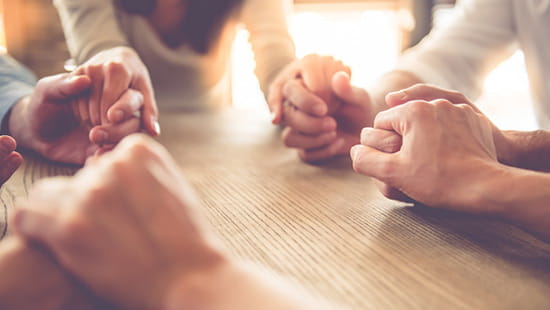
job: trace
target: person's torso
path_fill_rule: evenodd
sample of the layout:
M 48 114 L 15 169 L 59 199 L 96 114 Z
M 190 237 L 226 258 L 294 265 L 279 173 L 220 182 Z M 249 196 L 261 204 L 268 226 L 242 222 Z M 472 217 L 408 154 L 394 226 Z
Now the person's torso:
M 514 11 L 515 25 L 520 46 L 525 55 L 526 64 L 529 77 L 534 106 L 540 128 L 550 130 L 550 0 L 514 0 Z
M 125 34 L 129 43 L 138 53 L 149 70 L 159 107 L 164 110 L 181 109 L 193 110 L 202 109 L 214 106 L 225 105 L 231 102 L 231 72 L 230 67 L 231 49 L 236 30 L 232 22 L 228 22 L 224 25 L 220 35 L 214 43 L 212 49 L 206 54 L 199 54 L 186 44 L 175 47 L 170 47 L 163 41 L 147 19 L 143 16 L 132 14 L 119 10 L 117 13 L 122 30 Z

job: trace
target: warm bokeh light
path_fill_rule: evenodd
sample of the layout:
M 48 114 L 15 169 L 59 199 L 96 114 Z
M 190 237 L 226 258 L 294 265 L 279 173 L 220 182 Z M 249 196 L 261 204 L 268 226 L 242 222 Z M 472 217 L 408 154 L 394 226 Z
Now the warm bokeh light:
M 4 14 L 3 5 L 1 1 L 0 2 L 0 53 L 5 53 L 6 51 L 6 39 L 4 27 L 4 19 L 3 21 Z
M 396 12 L 392 11 L 370 10 L 337 10 L 338 6 L 334 6 L 335 10 L 303 11 L 296 11 L 290 20 L 290 31 L 296 43 L 297 56 L 301 57 L 311 53 L 331 55 L 338 59 L 342 60 L 353 69 L 353 84 L 366 86 L 394 65 L 399 52 L 400 40 Z M 233 103 L 238 108 L 258 106 L 258 102 L 263 102 L 263 95 L 258 91 L 251 95 L 251 89 L 257 89 L 257 82 L 253 76 L 254 60 L 248 41 L 248 33 L 243 29 L 238 34 L 233 53 L 234 57 L 233 63 L 234 85 Z
M 399 31 L 400 14 L 390 10 L 374 10 L 351 8 L 345 6 L 333 5 L 331 10 L 322 5 L 317 9 L 309 5 L 307 10 L 297 10 L 290 19 L 291 34 L 296 41 L 298 57 L 311 53 L 332 55 L 342 60 L 353 68 L 353 83 L 360 86 L 368 86 L 394 65 L 399 53 L 400 40 Z M 500 127 L 504 129 L 531 130 L 536 128 L 529 96 L 527 80 L 522 52 L 517 52 L 514 56 L 502 64 L 487 78 L 484 93 L 477 103 L 486 114 Z M 254 64 L 253 55 L 247 41 L 248 33 L 243 30 L 239 32 L 234 49 L 233 72 L 234 76 L 233 101 L 237 108 L 243 108 L 265 106 L 264 100 L 253 73 Z M 437 11 L 436 22 L 440 24 L 447 22 L 450 16 L 450 9 Z
M 519 50 L 509 59 L 496 68 L 486 79 L 483 94 L 476 103 L 485 114 L 501 129 L 520 130 L 534 130 L 538 129 L 535 118 L 530 96 L 527 73 L 525 69 L 524 54 Z

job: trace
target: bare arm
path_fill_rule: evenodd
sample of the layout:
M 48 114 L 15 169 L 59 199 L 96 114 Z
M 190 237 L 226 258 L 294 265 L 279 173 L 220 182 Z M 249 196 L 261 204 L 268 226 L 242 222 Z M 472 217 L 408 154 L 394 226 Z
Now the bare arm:
M 508 156 L 504 159 L 504 163 L 516 167 L 537 171 L 550 172 L 550 132 L 540 130 L 538 131 L 527 132 L 515 131 L 503 131 L 503 135 L 509 143 L 510 147 L 509 146 Z
M 408 101 L 377 115 L 373 128 L 364 128 L 361 137 L 361 145 L 355 146 L 351 152 L 355 170 L 379 180 L 382 193 L 389 198 L 407 201 L 414 200 L 430 206 L 478 214 L 487 214 L 508 219 L 545 240 L 550 240 L 550 210 L 548 203 L 550 196 L 550 174 L 521 169 L 507 165 L 517 159 L 519 163 L 525 163 L 530 157 L 535 159 L 529 164 L 547 168 L 548 162 L 543 156 L 547 147 L 548 133 L 541 132 L 529 133 L 518 133 L 515 141 L 500 131 L 478 110 L 466 101 L 460 93 L 452 92 L 425 85 L 418 85 L 389 96 L 388 102 Z M 417 95 L 427 93 L 440 100 Z M 390 141 L 393 147 L 386 149 Z
M 550 208 L 548 204 L 550 200 L 550 174 L 519 169 L 502 165 L 496 165 L 492 170 L 491 177 L 487 179 L 482 191 L 479 191 L 480 196 L 476 203 L 481 207 L 497 210 L 498 215 L 517 223 L 526 229 L 543 239 L 550 242 Z
M 168 296 L 167 303 L 165 309 L 171 310 L 184 309 L 222 309 L 226 310 L 241 309 L 263 309 L 267 310 L 284 309 L 292 310 L 305 309 L 326 309 L 326 305 L 321 302 L 315 301 L 306 293 L 297 288 L 270 275 L 262 272 L 248 265 L 225 261 L 209 271 L 185 277 L 179 284 L 175 285 Z
M 114 150 L 89 163 L 72 178 L 62 177 L 40 181 L 30 194 L 28 204 L 17 209 L 11 221 L 16 232 L 47 247 L 61 264 L 99 296 L 124 309 L 320 309 L 318 305 L 308 307 L 307 297 L 297 294 L 291 285 L 277 282 L 273 277 L 244 268 L 228 257 L 202 215 L 200 204 L 178 171 L 177 165 L 161 145 L 144 136 L 133 136 L 126 139 Z M 136 169 L 138 163 L 145 168 Z M 58 200 L 62 196 L 67 199 Z
M 89 295 L 65 273 L 61 267 L 57 265 L 51 257 L 39 248 L 31 245 L 14 236 L 0 242 L 0 280 L 0 309 L 13 309 L 26 310 L 41 309 L 45 310 L 70 309 L 103 309 L 95 299 Z
M 287 65 L 295 60 L 295 49 L 293 41 L 288 31 L 288 26 L 286 21 L 288 9 L 290 5 L 288 0 L 273 0 L 269 1 L 261 0 L 246 0 L 243 7 L 242 20 L 250 34 L 250 41 L 254 52 L 256 63 L 256 68 L 255 72 L 258 78 L 262 90 L 267 97 L 270 84 L 274 81 L 278 73 Z

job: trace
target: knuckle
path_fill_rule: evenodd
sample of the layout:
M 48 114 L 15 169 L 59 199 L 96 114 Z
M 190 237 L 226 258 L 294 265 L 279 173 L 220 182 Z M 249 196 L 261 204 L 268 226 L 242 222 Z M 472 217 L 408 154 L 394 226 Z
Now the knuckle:
M 74 244 L 77 240 L 80 241 L 84 240 L 88 235 L 89 231 L 86 218 L 80 213 L 76 211 L 74 211 L 67 215 L 60 227 L 58 234 L 58 239 L 60 243 L 64 246 L 74 246 Z
M 145 138 L 140 136 L 136 138 L 136 143 L 133 144 L 128 150 L 130 155 L 136 157 L 143 157 L 151 154 L 151 150 L 147 143 L 146 142 Z
M 104 66 L 105 70 L 108 74 L 115 75 L 123 75 L 127 73 L 123 64 L 117 61 L 108 61 Z
M 95 208 L 104 204 L 105 199 L 109 191 L 109 187 L 104 184 L 104 182 L 96 182 L 86 189 L 83 195 L 83 201 L 82 205 L 84 209 L 89 208 Z M 113 161 L 112 169 L 114 176 L 118 174 L 121 168 L 121 167 L 117 166 L 116 161 Z
M 410 114 L 415 117 L 423 117 L 429 114 L 433 108 L 433 106 L 429 103 L 425 101 L 421 100 L 415 100 L 408 103 L 407 106 L 408 109 Z
M 419 84 L 415 84 L 408 89 L 411 91 L 418 92 L 422 93 L 427 91 L 430 87 L 430 86 L 424 83 L 417 83 Z
M 469 102 L 469 101 L 463 93 L 456 91 L 452 90 L 448 92 L 450 93 L 450 94 L 456 101 L 460 101 L 454 103 L 464 103 Z
M 129 150 L 120 156 L 114 157 L 110 161 L 106 163 L 105 167 L 109 172 L 109 176 L 116 179 L 126 176 L 128 170 L 131 170 L 133 165 L 135 165 L 135 161 L 131 160 L 135 157 Z M 103 190 L 98 187 L 96 188 L 89 188 L 90 195 L 95 195 L 98 197 L 104 194 Z
M 154 153 L 151 143 L 152 139 L 144 134 L 136 134 L 130 136 L 125 140 L 127 146 L 123 153 L 132 158 L 146 158 L 152 156 Z
M 432 102 L 437 109 L 449 110 L 453 108 L 453 103 L 445 99 L 439 99 L 432 101 Z
M 465 104 L 461 103 L 463 104 L 459 104 L 455 106 L 459 108 L 463 111 L 467 113 L 474 113 L 475 111 L 472 106 L 468 105 L 469 104 Z

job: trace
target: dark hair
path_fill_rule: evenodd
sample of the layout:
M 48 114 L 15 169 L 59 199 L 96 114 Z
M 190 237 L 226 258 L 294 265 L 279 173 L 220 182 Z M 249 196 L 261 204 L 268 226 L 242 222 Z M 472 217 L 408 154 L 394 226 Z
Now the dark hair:
M 185 40 L 196 52 L 204 54 L 208 52 L 217 38 L 220 34 L 223 25 L 227 20 L 242 4 L 243 0 L 187 0 L 185 14 L 181 27 L 183 36 Z M 117 0 L 118 5 L 124 10 L 131 14 L 137 14 L 147 16 L 152 14 L 157 4 L 157 0 Z

